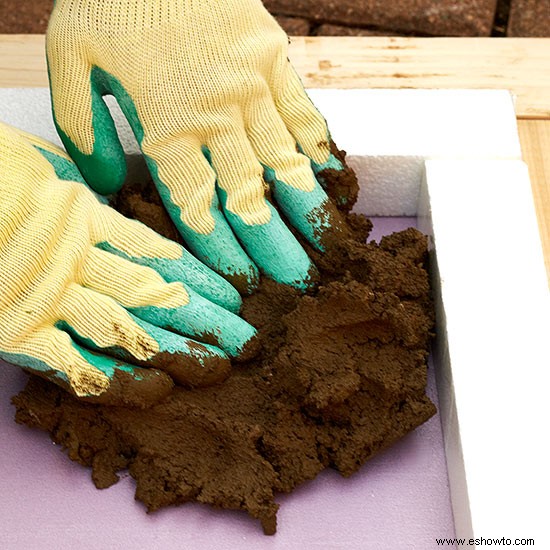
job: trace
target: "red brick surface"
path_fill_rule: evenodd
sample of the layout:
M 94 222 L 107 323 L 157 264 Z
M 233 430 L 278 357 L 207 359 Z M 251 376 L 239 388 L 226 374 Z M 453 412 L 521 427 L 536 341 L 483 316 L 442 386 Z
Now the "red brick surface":
M 390 36 L 400 34 L 392 31 L 384 31 L 361 28 L 361 27 L 344 26 L 328 24 L 322 24 L 317 28 L 316 33 L 317 36 Z
M 401 34 L 447 36 L 488 36 L 492 33 L 498 36 L 550 36 L 550 0 L 510 0 L 511 5 L 510 16 L 508 21 L 508 1 L 498 2 L 499 12 L 495 21 L 496 0 L 274 0 L 263 0 L 267 8 L 274 14 L 288 34 L 293 36 L 310 35 L 341 36 L 397 35 Z M 0 33 L 44 33 L 54 0 L 0 0 Z
M 263 0 L 267 9 L 273 13 L 291 16 L 304 17 L 317 22 L 355 26 L 371 26 L 400 31 L 450 36 L 490 36 L 496 9 L 497 0 L 320 0 Z
M 513 36 L 550 37 L 550 0 L 514 0 L 511 9 L 507 36 Z
M 311 26 L 310 21 L 304 18 L 291 17 L 283 16 L 275 16 L 276 19 L 281 26 L 289 36 L 306 36 L 310 34 Z
M 40 34 L 46 31 L 47 24 L 53 5 L 53 0 L 0 0 L 0 34 L 7 33 L 23 33 Z

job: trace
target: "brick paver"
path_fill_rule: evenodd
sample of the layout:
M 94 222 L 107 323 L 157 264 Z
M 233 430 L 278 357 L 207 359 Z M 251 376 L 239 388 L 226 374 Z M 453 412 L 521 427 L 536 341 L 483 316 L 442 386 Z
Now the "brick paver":
M 550 37 L 550 0 L 513 0 L 511 9 L 507 35 L 510 36 Z
M 511 0 L 510 15 L 508 19 L 508 3 L 499 3 L 499 16 L 494 19 L 498 0 L 274 0 L 262 0 L 289 35 L 300 36 L 311 35 L 336 36 L 407 35 L 462 36 L 489 36 L 493 30 L 494 35 L 550 37 L 550 0 Z M 0 0 L 0 33 L 44 33 L 54 0 Z
M 392 31 L 387 31 L 368 29 L 352 26 L 346 26 L 327 24 L 322 24 L 317 28 L 316 33 L 317 36 L 392 36 L 400 34 Z
M 496 9 L 497 0 L 350 0 L 264 0 L 265 6 L 273 13 L 284 15 L 308 18 L 315 22 L 364 27 L 372 26 L 404 32 L 411 32 L 449 36 L 490 36 Z
M 276 20 L 278 21 L 281 26 L 289 36 L 306 36 L 310 34 L 311 26 L 310 21 L 304 18 L 291 17 L 285 16 L 275 16 Z

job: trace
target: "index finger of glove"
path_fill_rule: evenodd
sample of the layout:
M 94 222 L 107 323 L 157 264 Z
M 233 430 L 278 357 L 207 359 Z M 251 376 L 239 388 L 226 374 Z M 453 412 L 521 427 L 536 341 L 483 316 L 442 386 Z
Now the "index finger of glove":
M 257 330 L 242 318 L 211 302 L 189 289 L 189 302 L 183 306 L 170 308 L 152 307 L 137 307 L 130 310 L 134 315 L 147 322 L 167 330 L 190 337 L 201 342 L 213 345 L 221 349 L 230 357 L 244 360 L 254 356 L 258 350 Z
M 272 95 L 277 109 L 288 130 L 302 149 L 305 154 L 317 164 L 324 164 L 330 159 L 329 131 L 325 120 L 308 97 L 300 80 L 287 58 L 280 58 L 276 76 L 271 84 Z
M 272 191 L 278 205 L 292 224 L 312 244 L 321 251 L 331 247 L 327 241 L 345 233 L 345 225 L 340 214 L 314 176 L 309 159 L 296 150 L 296 143 L 288 131 L 274 104 L 266 98 L 251 105 L 247 114 L 247 125 L 250 142 L 258 158 L 265 167 L 266 180 L 270 182 Z
M 212 161 L 218 175 L 218 191 L 226 218 L 245 249 L 258 267 L 268 276 L 278 282 L 305 289 L 311 286 L 315 280 L 316 270 L 303 248 L 281 218 L 279 214 L 265 198 L 266 186 L 263 179 L 263 170 L 250 143 L 243 121 L 235 117 L 235 123 L 231 128 L 210 137 L 208 145 L 210 149 Z
M 237 314 L 240 309 L 242 301 L 238 291 L 228 282 L 197 259 L 180 245 L 161 236 L 151 229 L 138 221 L 128 219 L 109 207 L 103 206 L 95 219 L 95 231 L 92 239 L 97 242 L 96 247 L 119 256 L 134 263 L 155 269 L 167 282 L 182 282 L 205 298 Z
M 216 175 L 205 156 L 198 140 L 193 137 L 166 138 L 161 140 L 146 137 L 142 143 L 142 149 L 147 159 L 149 168 L 164 204 L 177 229 L 189 247 L 198 258 L 225 278 L 242 293 L 247 293 L 258 285 L 259 276 L 257 268 L 242 248 L 219 208 L 219 203 L 216 191 Z

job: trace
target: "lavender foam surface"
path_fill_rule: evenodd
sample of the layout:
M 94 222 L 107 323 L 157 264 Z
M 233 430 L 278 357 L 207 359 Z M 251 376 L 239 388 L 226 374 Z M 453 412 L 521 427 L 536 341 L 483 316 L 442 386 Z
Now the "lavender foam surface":
M 428 550 L 438 548 L 435 538 L 454 538 L 454 530 L 442 433 L 439 414 L 391 447 L 368 462 L 352 478 L 344 479 L 335 471 L 327 470 L 289 495 L 279 495 L 278 530 L 274 537 L 263 536 L 260 526 L 244 513 L 217 510 L 195 503 L 163 509 L 150 515 L 146 514 L 144 506 L 134 500 L 134 481 L 124 472 L 119 483 L 106 490 L 97 490 L 91 481 L 90 470 L 70 461 L 45 433 L 15 424 L 10 398 L 24 387 L 26 376 L 20 369 L 0 361 L 0 545 L 13 550 L 75 550 L 139 549 L 248 550 L 278 549 L 297 550 L 320 548 L 350 550 L 400 550 L 411 549 Z M 377 240 L 383 235 L 415 225 L 415 218 L 373 218 L 374 229 L 370 237 Z M 429 365 L 427 395 L 438 405 L 433 363 Z

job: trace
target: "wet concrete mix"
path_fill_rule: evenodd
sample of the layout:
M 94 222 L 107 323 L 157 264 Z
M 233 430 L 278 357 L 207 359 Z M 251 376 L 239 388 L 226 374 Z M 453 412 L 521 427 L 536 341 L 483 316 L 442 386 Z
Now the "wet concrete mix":
M 427 238 L 413 228 L 365 244 L 373 224 L 363 216 L 347 213 L 357 194 L 357 180 L 350 169 L 344 174 L 327 173 L 319 175 L 333 199 L 345 192 L 351 200 L 339 203 L 351 231 L 329 253 L 320 254 L 304 244 L 321 275 L 318 287 L 304 295 L 289 287 L 264 279 L 256 292 L 244 298 L 242 316 L 258 329 L 262 349 L 254 359 L 234 363 L 230 377 L 220 384 L 199 390 L 177 386 L 167 398 L 148 409 L 128 408 L 84 403 L 46 380 L 31 376 L 24 390 L 14 398 L 17 422 L 44 430 L 68 451 L 68 457 L 92 469 L 92 480 L 99 489 L 118 482 L 118 473 L 127 469 L 136 482 L 136 498 L 144 503 L 148 511 L 196 500 L 220 508 L 244 510 L 260 521 L 266 535 L 276 533 L 277 492 L 289 492 L 330 466 L 348 477 L 370 458 L 430 418 L 436 409 L 426 395 L 427 361 L 434 323 L 427 268 Z M 180 240 L 150 180 L 139 176 L 113 199 L 113 205 L 128 217 L 135 217 L 171 239 Z

